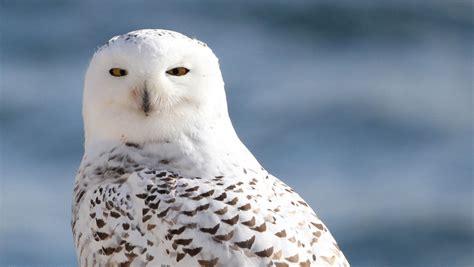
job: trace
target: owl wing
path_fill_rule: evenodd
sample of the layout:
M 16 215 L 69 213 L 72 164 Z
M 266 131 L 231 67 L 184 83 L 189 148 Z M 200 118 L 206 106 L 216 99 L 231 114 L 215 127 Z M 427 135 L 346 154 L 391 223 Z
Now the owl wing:
M 145 169 L 131 174 L 126 178 L 99 184 L 83 193 L 82 200 L 75 213 L 73 224 L 76 245 L 80 266 L 115 266 L 222 266 L 344 266 L 347 262 L 328 230 L 309 207 L 293 190 L 277 179 L 264 171 L 255 171 L 243 169 L 242 173 L 203 179 L 199 177 L 182 177 L 177 174 L 166 171 Z

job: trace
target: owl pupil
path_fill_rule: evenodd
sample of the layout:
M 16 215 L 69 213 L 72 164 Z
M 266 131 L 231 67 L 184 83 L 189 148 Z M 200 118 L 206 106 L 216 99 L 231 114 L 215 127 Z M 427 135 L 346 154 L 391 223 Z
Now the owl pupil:
M 177 67 L 175 68 L 170 69 L 165 73 L 175 76 L 182 76 L 188 73 L 190 71 L 187 68 L 183 67 Z
M 113 68 L 109 70 L 109 73 L 113 76 L 117 77 L 126 76 L 128 74 L 127 70 L 118 68 Z

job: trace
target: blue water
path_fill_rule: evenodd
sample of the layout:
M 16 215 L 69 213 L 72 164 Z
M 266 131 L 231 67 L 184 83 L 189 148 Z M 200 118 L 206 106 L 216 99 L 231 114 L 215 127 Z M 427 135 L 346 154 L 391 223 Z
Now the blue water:
M 73 179 L 82 155 L 83 138 L 81 112 L 82 81 L 88 62 L 95 49 L 114 35 L 141 28 L 164 28 L 176 30 L 205 41 L 219 57 L 226 85 L 230 114 L 239 135 L 264 166 L 298 191 L 315 209 L 327 224 L 353 266 L 474 266 L 473 163 L 473 102 L 472 88 L 474 28 L 471 1 L 259 1 L 236 1 L 224 4 L 219 1 L 134 1 L 71 1 L 1 1 L 0 131 L 0 266 L 75 266 L 75 258 L 70 229 L 70 202 Z

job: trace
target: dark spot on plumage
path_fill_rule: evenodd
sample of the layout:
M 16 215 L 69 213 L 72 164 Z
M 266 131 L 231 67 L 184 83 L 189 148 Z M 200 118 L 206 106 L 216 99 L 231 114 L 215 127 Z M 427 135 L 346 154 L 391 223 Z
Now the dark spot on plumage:
M 129 252 L 133 250 L 136 246 L 132 245 L 128 242 L 125 244 L 125 249 Z
M 156 177 L 165 177 L 167 173 L 165 172 L 161 172 L 157 174 Z
M 152 261 L 154 258 L 152 255 L 148 254 L 146 256 L 146 260 L 148 261 Z
M 159 163 L 162 164 L 166 165 L 170 163 L 170 161 L 165 159 L 161 160 L 160 159 Z
M 197 207 L 196 210 L 197 211 L 203 211 L 208 209 L 210 205 L 209 203 L 207 204 L 205 204 Z
M 126 142 L 125 144 L 126 146 L 135 148 L 139 149 L 140 147 L 141 146 L 135 143 L 130 142 Z
M 148 202 L 152 201 L 156 199 L 157 195 L 151 195 L 147 197 L 145 201 Z
M 101 227 L 105 226 L 105 224 L 104 220 L 100 219 L 96 219 L 96 224 L 98 228 L 103 228 Z
M 112 211 L 110 212 L 110 216 L 111 216 L 115 218 L 119 218 L 121 215 L 118 213 L 114 211 Z
M 159 194 L 168 194 L 171 192 L 167 190 L 157 190 L 156 192 Z
M 183 211 L 182 214 L 183 214 L 190 217 L 196 215 L 197 212 L 195 208 L 194 210 L 187 211 Z
M 299 255 L 297 254 L 294 255 L 286 258 L 284 258 L 288 261 L 294 263 L 298 262 L 299 258 Z
M 198 254 L 202 249 L 202 247 L 197 247 L 192 249 L 188 248 L 183 248 L 183 252 L 184 252 L 191 256 L 192 257 Z
M 235 205 L 238 201 L 238 197 L 233 198 L 231 201 L 226 202 L 226 204 L 231 205 Z
M 203 197 L 201 195 L 197 195 L 199 196 L 196 196 L 190 199 L 197 201 L 201 200 Z
M 218 210 L 214 211 L 215 214 L 220 215 L 225 215 L 223 214 L 227 213 L 228 209 L 227 206 L 223 208 Z
M 304 262 L 300 262 L 299 266 L 302 267 L 310 267 L 311 265 L 310 261 L 308 260 Z
M 308 204 L 306 202 L 302 201 L 298 201 L 298 203 L 299 203 L 307 207 L 308 207 Z
M 154 244 L 152 241 L 148 240 L 147 241 L 147 245 L 149 246 L 153 246 Z
M 191 192 L 195 191 L 199 189 L 199 186 L 194 186 L 196 187 L 189 188 L 184 191 L 186 192 Z
M 152 215 L 147 215 L 142 218 L 142 222 L 144 223 L 150 219 L 151 219 Z
M 108 247 L 106 248 L 102 247 L 102 252 L 103 250 L 104 254 L 108 256 L 112 254 L 115 250 L 116 249 L 112 247 Z
M 162 218 L 166 216 L 170 208 L 168 207 L 167 209 L 157 214 L 158 219 L 159 218 Z
M 181 245 L 186 246 L 190 244 L 193 240 L 194 239 L 176 239 L 175 241 L 174 239 L 174 244 L 179 245 L 177 246 Z
M 215 259 L 207 260 L 198 260 L 198 262 L 200 265 L 200 267 L 215 267 L 217 265 L 218 261 L 219 258 L 213 258 Z
M 95 211 L 94 213 L 90 213 L 90 217 L 93 219 L 94 219 L 96 215 Z
M 228 241 L 233 237 L 234 231 L 235 230 L 233 230 L 228 233 L 223 235 L 215 235 L 214 238 L 220 241 Z
M 255 252 L 256 255 L 262 257 L 270 257 L 272 255 L 273 251 L 273 246 L 267 249 L 257 252 Z
M 184 253 L 180 253 L 178 252 L 176 256 L 176 261 L 178 262 L 185 257 L 186 254 Z
M 237 213 L 237 215 L 229 219 L 222 219 L 221 221 L 230 225 L 233 225 L 237 223 L 239 219 L 239 215 Z
M 218 225 L 217 223 L 214 227 L 210 228 L 200 228 L 200 231 L 214 235 L 216 233 L 220 226 L 219 222 Z
M 128 253 L 125 253 L 125 256 L 130 260 L 128 261 L 133 261 L 138 255 L 132 252 Z
M 197 225 L 196 223 L 189 223 L 184 225 L 189 229 L 194 229 L 198 226 Z
M 180 194 L 179 197 L 187 198 L 188 197 L 192 194 L 190 193 L 183 193 L 185 194 Z
M 173 198 L 163 201 L 168 204 L 174 203 L 176 200 L 175 198 Z
M 227 196 L 225 192 L 224 191 L 221 195 L 213 199 L 220 201 L 223 201 Z
M 252 204 L 248 203 L 244 205 L 239 207 L 238 210 L 245 211 L 246 211 L 250 209 L 251 209 L 251 205 Z
M 255 235 L 253 236 L 249 239 L 244 241 L 239 242 L 235 242 L 236 245 L 242 248 L 245 248 L 250 249 L 252 246 L 255 240 Z
M 285 229 L 282 230 L 274 234 L 276 235 L 276 236 L 281 238 L 286 237 L 286 233 Z
M 260 232 L 262 232 L 266 231 L 266 224 L 265 222 L 260 225 L 256 227 L 250 229 Z
M 226 191 L 232 190 L 236 188 L 236 185 L 231 185 L 225 188 Z
M 157 203 L 151 203 L 147 206 L 151 209 L 156 210 L 159 206 L 160 201 L 155 202 Z
M 109 238 L 110 236 L 110 235 L 104 232 L 96 232 L 96 233 L 100 240 L 104 240 Z
M 119 175 L 122 175 L 126 173 L 125 169 L 123 168 L 118 168 L 114 171 Z
M 169 184 L 165 183 L 163 184 L 158 184 L 157 187 L 160 188 L 168 188 L 171 186 Z
M 256 222 L 255 217 L 253 217 L 248 221 L 242 222 L 242 224 L 248 226 L 248 227 L 252 227 L 254 226 Z
M 139 199 L 144 199 L 149 195 L 146 193 L 142 193 L 140 194 L 136 194 L 136 197 L 141 198 Z
M 209 197 L 213 195 L 214 194 L 214 190 L 210 190 L 210 191 L 200 194 L 201 197 Z
M 148 224 L 147 226 L 147 230 L 150 231 L 156 227 L 156 224 Z
M 123 223 L 122 226 L 122 227 L 124 230 L 128 230 L 130 227 L 131 226 L 127 223 Z
M 183 183 L 179 185 L 177 186 L 179 187 L 187 187 L 188 185 L 188 183 Z
M 275 267 L 288 267 L 290 266 L 286 263 L 282 262 L 275 262 L 274 265 L 275 263 Z
M 318 223 L 311 222 L 311 224 L 320 230 L 323 230 L 324 228 L 324 226 L 322 224 Z
M 169 229 L 168 232 L 169 234 L 174 235 L 179 235 L 183 232 L 185 231 L 186 227 L 184 226 L 181 227 L 176 229 Z
M 77 198 L 76 199 L 76 204 L 78 204 L 82 198 L 84 196 L 85 192 L 83 189 L 79 194 Z
M 142 216 L 146 215 L 150 210 L 149 208 L 146 208 L 142 209 Z

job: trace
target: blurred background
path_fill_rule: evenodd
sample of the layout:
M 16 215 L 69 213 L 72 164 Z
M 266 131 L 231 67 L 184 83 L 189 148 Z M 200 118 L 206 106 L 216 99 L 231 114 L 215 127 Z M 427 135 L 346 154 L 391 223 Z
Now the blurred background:
M 163 28 L 178 31 L 206 42 L 219 57 L 226 87 L 231 117 L 238 134 L 266 168 L 298 191 L 315 209 L 328 226 L 353 266 L 474 266 L 473 163 L 473 9 L 471 1 L 388 1 L 349 0 L 305 1 L 181 1 L 70 1 L 1 1 L 0 20 L 1 75 L 0 136 L 0 266 L 76 266 L 70 227 L 70 209 L 73 180 L 83 152 L 81 101 L 83 78 L 90 58 L 96 49 L 112 36 L 141 28 Z

